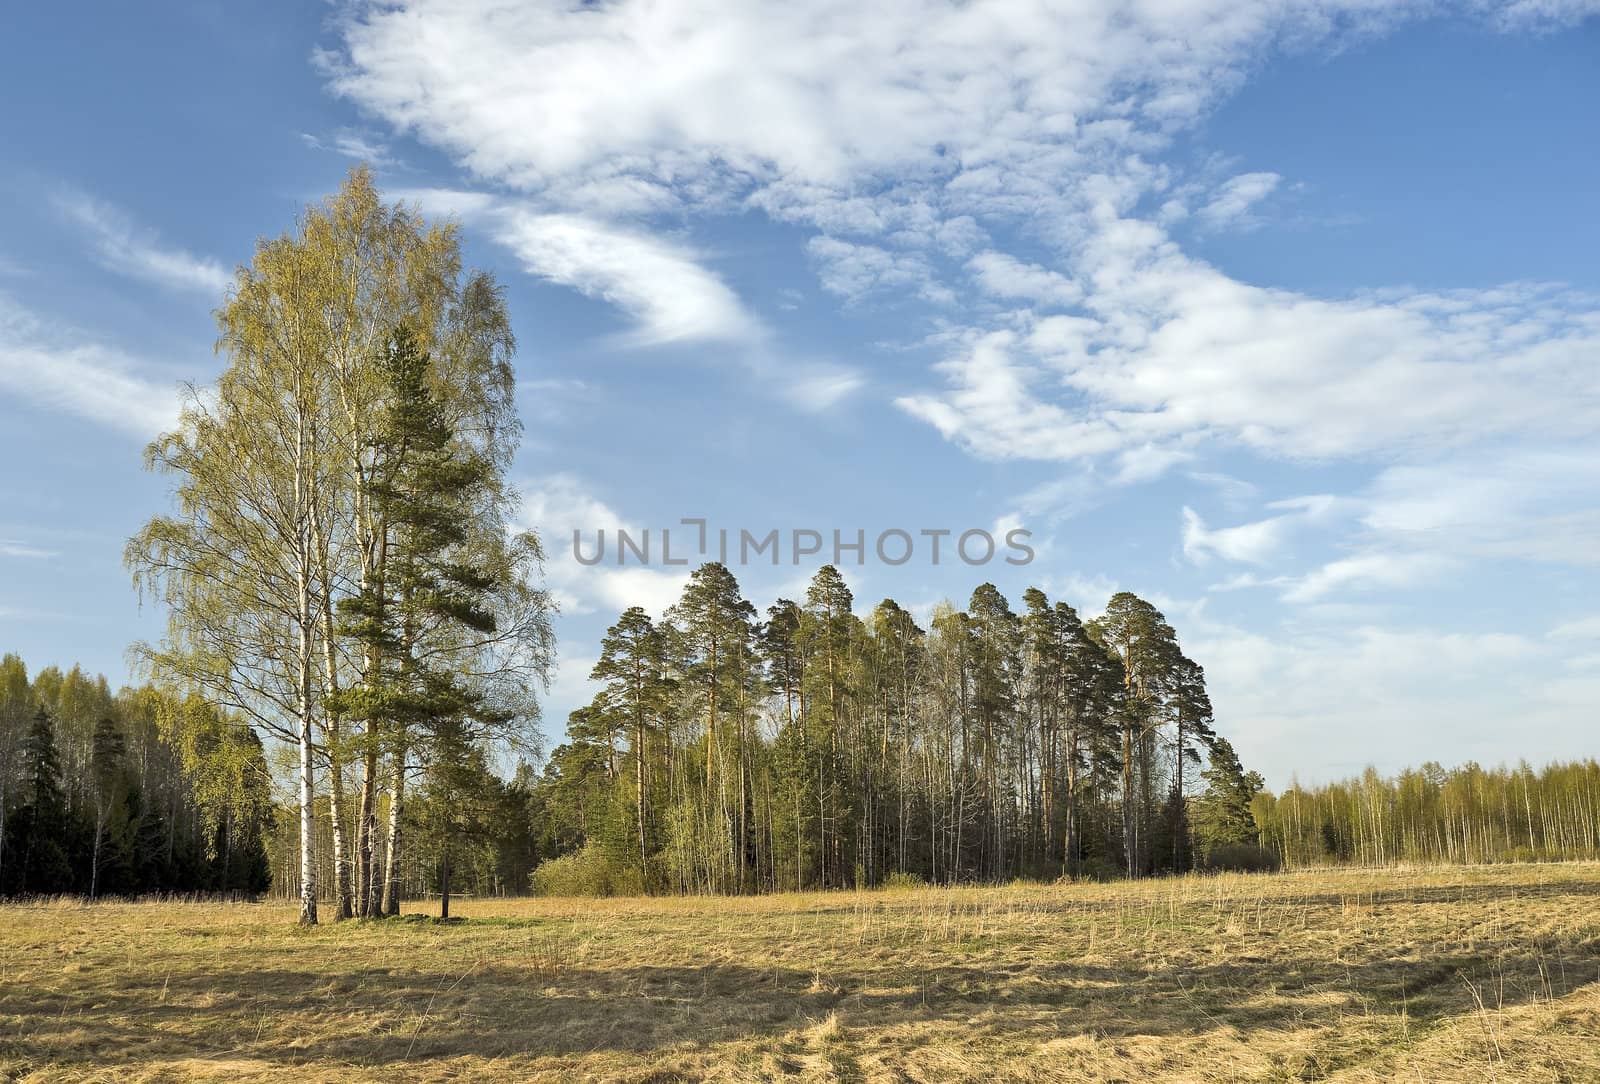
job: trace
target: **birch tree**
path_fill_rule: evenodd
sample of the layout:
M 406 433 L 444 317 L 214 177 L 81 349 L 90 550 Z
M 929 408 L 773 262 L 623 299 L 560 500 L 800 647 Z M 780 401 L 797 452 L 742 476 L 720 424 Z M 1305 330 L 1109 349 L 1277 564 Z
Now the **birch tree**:
M 314 824 L 319 771 L 327 786 L 336 917 L 373 913 L 377 896 L 376 819 L 382 746 L 396 721 L 368 711 L 353 735 L 345 715 L 352 686 L 373 691 L 386 664 L 379 642 L 347 635 L 338 628 L 340 601 L 383 589 L 392 534 L 375 490 L 387 453 L 376 432 L 393 389 L 381 362 L 401 327 L 429 360 L 429 394 L 453 445 L 486 463 L 484 481 L 455 513 L 506 578 L 537 574 L 537 541 L 505 542 L 506 523 L 515 499 L 502 479 L 520 432 L 513 405 L 512 338 L 500 291 L 489 276 L 462 272 L 457 233 L 380 199 L 368 171 L 360 167 L 335 196 L 305 212 L 290 233 L 260 242 L 250 265 L 241 267 L 217 317 L 227 368 L 213 387 L 189 389 L 180 426 L 151 445 L 146 463 L 175 479 L 175 512 L 154 518 L 129 544 L 126 557 L 138 584 L 166 606 L 169 619 L 165 640 L 140 652 L 154 670 L 297 749 L 303 923 L 318 919 Z M 542 597 L 506 588 L 496 604 L 519 612 L 495 634 L 432 648 L 472 656 L 462 664 L 475 682 L 507 685 L 518 651 L 537 639 Z M 351 757 L 360 764 L 360 796 L 353 817 L 345 787 Z M 396 798 L 404 788 L 404 752 L 390 781 Z

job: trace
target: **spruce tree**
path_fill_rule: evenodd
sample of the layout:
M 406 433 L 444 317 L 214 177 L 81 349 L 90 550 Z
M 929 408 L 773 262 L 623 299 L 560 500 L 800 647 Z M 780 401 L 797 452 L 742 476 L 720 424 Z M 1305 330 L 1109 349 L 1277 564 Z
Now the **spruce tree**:
M 53 719 L 41 705 L 35 711 L 21 749 L 25 803 L 8 825 L 13 834 L 10 847 L 17 861 L 12 877 L 12 892 L 25 896 L 72 892 L 73 879 L 70 855 L 73 834 L 61 780 L 61 767 Z

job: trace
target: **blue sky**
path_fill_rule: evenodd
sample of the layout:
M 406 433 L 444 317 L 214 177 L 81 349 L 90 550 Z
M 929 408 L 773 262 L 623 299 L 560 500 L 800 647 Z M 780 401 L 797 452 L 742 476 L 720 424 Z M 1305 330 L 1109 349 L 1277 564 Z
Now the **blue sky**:
M 1274 784 L 1418 762 L 1590 756 L 1600 695 L 1600 379 L 1600 139 L 1600 22 L 1582 0 L 1459 5 L 1271 0 L 1169 4 L 971 2 L 518 5 L 423 0 L 374 5 L 106 5 L 89 16 L 44 4 L 7 12 L 0 49 L 0 540 L 0 649 L 125 677 L 127 643 L 160 634 L 162 615 L 139 605 L 119 560 L 124 539 L 166 502 L 165 484 L 140 470 L 141 447 L 173 417 L 176 384 L 215 376 L 212 316 L 231 268 L 365 158 L 388 193 L 462 222 L 469 260 L 502 277 L 515 321 L 525 446 L 515 468 L 526 520 L 548 537 L 563 662 L 547 701 L 548 734 L 581 701 L 600 634 L 629 601 L 658 609 L 676 596 L 680 569 L 580 567 L 569 558 L 572 528 L 664 528 L 695 515 L 732 530 L 1030 529 L 1033 564 L 845 565 L 862 611 L 887 595 L 921 613 L 990 579 L 1015 599 L 1033 582 L 1091 614 L 1118 588 L 1160 604 L 1210 678 L 1220 728 Z M 809 565 L 734 567 L 757 605 L 802 592 Z

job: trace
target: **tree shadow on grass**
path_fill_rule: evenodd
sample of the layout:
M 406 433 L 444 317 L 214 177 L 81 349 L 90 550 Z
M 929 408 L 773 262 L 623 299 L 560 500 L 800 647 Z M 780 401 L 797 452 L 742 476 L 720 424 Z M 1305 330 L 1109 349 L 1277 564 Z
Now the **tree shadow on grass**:
M 844 974 L 820 975 L 813 968 L 728 965 L 583 968 L 518 957 L 517 947 L 455 974 L 390 967 L 333 972 L 254 966 L 168 975 L 132 985 L 86 973 L 81 983 L 10 983 L 0 998 L 0 1017 L 21 1018 L 17 1035 L 0 1035 L 0 1059 L 33 1067 L 87 1065 L 114 1072 L 184 1058 L 246 1057 L 281 1064 L 330 1063 L 367 1068 L 454 1057 L 567 1058 L 608 1051 L 645 1057 L 668 1050 L 783 1036 L 837 1013 L 855 1028 L 888 1030 L 905 1024 L 957 1024 L 998 1037 L 1193 1037 L 1224 1027 L 1247 1035 L 1361 1012 L 1406 1012 L 1415 1027 L 1470 1011 L 1487 983 L 1504 1007 L 1565 994 L 1596 974 L 1600 946 L 1593 939 L 1553 941 L 1534 952 L 1411 960 L 1374 951 L 1366 958 L 1236 958 L 1220 963 L 1169 969 L 1038 959 L 994 965 L 948 961 L 915 970 L 892 958 L 859 961 Z

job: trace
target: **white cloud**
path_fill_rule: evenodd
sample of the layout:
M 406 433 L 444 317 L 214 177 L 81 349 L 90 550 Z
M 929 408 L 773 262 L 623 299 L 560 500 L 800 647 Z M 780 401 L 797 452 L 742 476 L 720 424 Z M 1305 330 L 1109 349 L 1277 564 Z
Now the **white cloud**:
M 19 540 L 7 539 L 0 539 L 0 557 L 30 559 L 47 559 L 59 556 L 56 551 L 48 550 L 29 545 Z
M 93 343 L 66 340 L 62 335 L 49 333 L 32 317 L 0 296 L 0 387 L 44 409 L 65 411 L 146 439 L 174 426 L 179 417 L 180 400 L 176 381 L 165 387 L 140 373 L 145 367 L 115 350 Z
M 857 371 L 837 366 L 824 365 L 792 370 L 795 374 L 788 382 L 785 391 L 787 398 L 802 410 L 813 413 L 824 412 L 861 390 L 865 384 L 864 378 Z
M 1545 30 L 1574 26 L 1586 19 L 1600 13 L 1600 4 L 1593 0 L 1490 0 L 1474 0 L 1472 5 L 1493 20 L 1499 27 L 1509 30 Z
M 1594 616 L 1563 623 L 1549 630 L 1549 637 L 1558 640 L 1600 640 L 1600 616 Z
M 1282 551 L 1295 524 L 1295 516 L 1279 516 L 1227 528 L 1209 529 L 1200 515 L 1186 505 L 1182 510 L 1183 522 L 1182 544 L 1185 555 L 1197 563 L 1204 563 L 1213 554 L 1230 561 L 1261 565 L 1269 562 Z
M 1308 460 L 1442 452 L 1497 437 L 1571 438 L 1589 434 L 1600 403 L 1600 385 L 1591 379 L 1590 360 L 1600 348 L 1600 307 L 1584 296 L 1526 286 L 1445 294 L 1375 295 L 1335 302 L 1247 285 L 1181 253 L 1152 225 L 1113 219 L 1084 247 L 1084 277 L 1093 284 L 1082 305 L 1091 315 L 1043 316 L 1024 335 L 1012 330 L 970 337 L 943 366 L 949 388 L 902 398 L 902 406 L 982 456 L 1047 460 L 1089 459 L 1153 443 L 1186 450 L 1202 443 L 1248 448 L 1268 455 Z
M 598 497 L 577 476 L 560 472 L 527 483 L 522 490 L 521 522 L 538 531 L 546 546 L 546 577 L 564 613 L 583 614 L 602 609 L 616 615 L 631 605 L 641 605 L 657 616 L 678 600 L 690 570 L 675 571 L 635 563 L 631 552 L 626 565 L 618 565 L 617 530 L 625 530 L 637 544 L 645 535 L 640 526 L 625 519 Z M 592 566 L 579 561 L 574 550 L 574 532 L 579 532 L 581 552 L 586 560 L 594 557 L 601 530 L 605 533 L 604 560 Z M 692 527 L 677 535 L 680 544 L 695 537 Z M 659 530 L 651 530 L 652 546 L 660 547 Z M 694 557 L 690 546 L 680 555 Z M 659 558 L 659 549 L 652 551 L 651 558 Z
M 1035 393 L 1032 387 L 1043 375 L 1035 368 L 1016 362 L 1017 335 L 1005 330 L 968 336 L 957 353 L 936 367 L 946 374 L 953 389 L 943 395 L 925 394 L 898 397 L 894 402 L 903 410 L 935 426 L 947 439 L 955 440 L 979 456 L 992 459 L 1072 457 L 1032 454 L 1041 450 L 1071 448 L 1084 458 L 1118 451 L 1125 441 L 1115 426 L 1102 419 L 1081 417 Z
M 1002 252 L 988 251 L 973 257 L 967 266 L 973 273 L 981 290 L 997 298 L 1027 300 L 1047 309 L 1059 309 L 1073 304 L 1081 298 L 1082 291 L 1078 284 L 1057 272 L 1019 260 Z
M 1225 182 L 1210 201 L 1198 213 L 1198 217 L 1206 224 L 1214 228 L 1221 228 L 1248 220 L 1254 207 L 1273 192 L 1281 182 L 1281 176 L 1271 172 L 1254 172 L 1237 175 Z
M 705 265 L 702 253 L 646 231 L 582 214 L 540 212 L 527 203 L 479 193 L 445 189 L 403 189 L 395 195 L 432 213 L 452 216 L 475 225 L 518 256 L 529 273 L 614 305 L 631 319 L 634 328 L 622 341 L 640 347 L 706 342 L 728 348 L 728 356 L 779 397 L 802 411 L 817 412 L 833 408 L 866 385 L 863 377 L 852 368 L 835 363 L 799 361 L 783 356 L 773 345 L 771 332 L 721 277 Z
M 88 232 L 93 240 L 97 259 L 108 270 L 175 290 L 203 293 L 219 299 L 232 282 L 232 274 L 216 261 L 160 244 L 152 231 L 138 229 L 119 209 L 80 193 L 68 193 L 55 196 L 53 202 L 59 211 Z
M 1187 474 L 1191 480 L 1215 489 L 1229 505 L 1245 504 L 1255 499 L 1260 491 L 1256 484 L 1223 472 L 1213 471 L 1194 471 Z
M 495 236 L 520 256 L 529 272 L 618 306 L 634 320 L 636 329 L 630 338 L 642 346 L 697 341 L 752 343 L 764 338 L 765 330 L 722 279 L 702 266 L 695 254 L 663 240 L 579 215 L 534 213 L 503 207 Z
M 1411 589 L 1429 582 L 1457 567 L 1457 563 L 1447 556 L 1433 553 L 1405 553 L 1369 552 L 1329 562 L 1289 585 L 1282 595 L 1285 601 L 1296 603 L 1317 602 L 1336 591 L 1353 589 L 1368 590 L 1383 588 Z
M 720 276 L 705 266 L 703 255 L 686 246 L 633 227 L 585 214 L 547 213 L 528 201 L 503 198 L 480 192 L 435 188 L 398 189 L 393 195 L 432 214 L 450 216 L 480 228 L 519 258 L 527 272 L 615 306 L 634 321 L 630 342 L 642 346 L 698 341 L 751 346 L 768 339 L 768 331 Z
M 923 255 L 913 252 L 897 252 L 874 245 L 852 243 L 825 236 L 812 238 L 806 248 L 817 266 L 821 283 L 825 289 L 852 302 L 859 302 L 875 294 L 888 293 L 916 296 L 937 304 L 947 304 L 955 298 L 948 288 L 939 284 L 932 266 Z
M 1492 763 L 1506 756 L 1505 720 L 1516 718 L 1519 732 L 1514 754 L 1535 759 L 1565 755 L 1580 747 L 1592 711 L 1574 710 L 1586 702 L 1572 699 L 1577 689 L 1551 689 L 1553 676 L 1565 672 L 1570 655 L 1536 639 L 1508 633 L 1359 626 L 1330 630 L 1286 628 L 1258 633 L 1201 619 L 1184 623 L 1185 652 L 1203 661 L 1219 724 L 1238 748 L 1245 763 L 1263 769 L 1274 786 L 1282 788 L 1296 770 L 1308 783 L 1358 772 L 1369 763 L 1387 771 L 1445 757 L 1454 762 L 1474 758 Z M 1449 745 L 1441 755 L 1440 729 L 1430 720 L 1450 720 Z M 1590 681 L 1586 706 L 1592 709 L 1594 688 Z
M 1364 0 L 1201 2 L 1130 6 L 1105 0 L 1049 5 L 998 0 L 957 5 L 925 0 L 881 4 L 744 2 L 665 6 L 630 0 L 599 6 L 547 2 L 508 5 L 482 0 L 413 0 L 361 7 L 343 26 L 345 50 L 323 59 L 335 91 L 459 157 L 474 172 L 533 192 L 568 191 L 599 178 L 623 179 L 699 203 L 779 184 L 795 202 L 820 205 L 843 197 L 862 179 L 966 176 L 968 190 L 997 192 L 1028 183 L 1073 159 L 1073 151 L 1190 121 L 1235 84 L 1266 47 L 1295 46 L 1427 11 L 1430 5 Z
M 1361 508 L 1361 501 L 1329 495 L 1312 495 L 1271 502 L 1265 507 L 1280 514 L 1230 527 L 1211 529 L 1197 512 L 1187 506 L 1182 509 L 1183 527 L 1182 543 L 1185 555 L 1197 564 L 1202 564 L 1214 555 L 1230 561 L 1259 565 L 1271 564 L 1289 547 L 1291 542 L 1310 528 L 1348 519 Z
M 330 135 L 321 137 L 310 133 L 299 133 L 303 143 L 314 150 L 327 151 L 377 167 L 390 167 L 398 164 L 392 155 L 389 147 L 385 142 L 357 129 L 339 128 Z
M 1140 208 L 1171 196 L 1177 177 L 1151 160 L 1273 52 L 1334 45 L 1441 11 L 1427 0 L 1208 0 L 1182 5 L 1083 0 L 1054 6 L 1009 0 L 787 3 L 706 1 L 689 7 L 624 0 L 602 6 L 462 0 L 403 0 L 360 7 L 341 24 L 345 48 L 322 59 L 335 91 L 456 157 L 479 176 L 524 191 L 542 215 L 577 216 L 763 210 L 773 218 L 823 230 L 807 244 L 825 288 L 851 301 L 892 291 L 949 306 L 957 302 L 932 257 L 986 249 L 971 267 L 981 289 L 1035 305 L 1012 343 L 977 325 L 963 338 L 970 355 L 945 361 L 946 388 L 901 395 L 901 406 L 983 457 L 1078 461 L 1111 456 L 1125 480 L 1152 476 L 1209 444 L 1238 444 L 1273 456 L 1324 459 L 1456 446 L 1491 435 L 1576 430 L 1600 402 L 1584 363 L 1600 341 L 1600 324 L 1588 299 L 1531 288 L 1324 298 L 1248 285 L 1182 253 Z M 705 280 L 669 322 L 658 275 L 647 285 L 590 246 L 584 236 L 535 239 L 535 263 L 633 311 L 645 334 L 714 335 L 748 326 L 729 299 Z M 1241 219 L 1279 184 L 1278 174 L 1260 170 L 1228 179 L 1198 215 L 1212 225 Z M 988 240 L 993 226 L 1024 227 L 1061 254 L 1045 268 L 996 249 Z M 1478 3 L 1463 10 L 1506 29 L 1576 17 L 1548 0 L 1512 16 Z
M 589 676 L 598 660 L 598 654 L 590 644 L 562 643 L 544 703 L 566 714 L 589 702 L 598 690 L 598 684 L 590 680 Z M 565 728 L 565 717 L 556 720 L 558 734 Z
M 1600 473 L 1600 447 L 1537 445 L 1510 448 L 1492 447 L 1453 457 L 1447 461 L 1395 465 L 1382 470 L 1365 496 L 1364 523 L 1372 532 L 1398 542 L 1472 557 L 1525 559 L 1576 564 L 1600 563 L 1600 497 L 1593 482 Z

